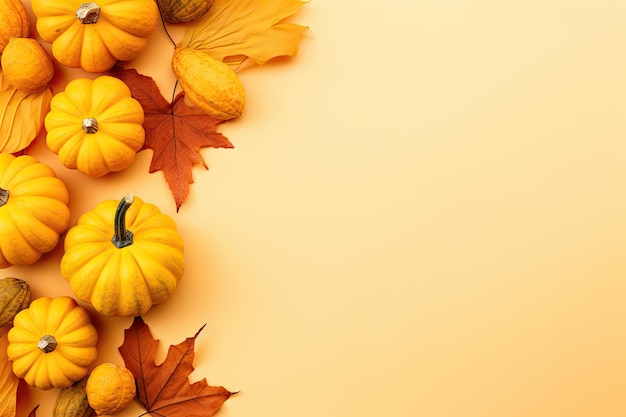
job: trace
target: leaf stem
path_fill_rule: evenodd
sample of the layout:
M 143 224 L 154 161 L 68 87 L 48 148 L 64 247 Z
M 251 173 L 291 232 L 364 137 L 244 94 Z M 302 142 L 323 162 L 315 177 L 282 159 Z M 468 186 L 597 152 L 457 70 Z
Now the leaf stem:
M 175 95 L 178 84 L 178 79 L 176 79 L 175 82 L 172 93 L 171 101 L 172 105 L 174 103 Z
M 164 18 L 163 13 L 159 4 L 157 0 L 157 5 L 159 12 L 160 17 L 163 28 L 166 35 L 175 48 L 176 44 L 176 43 L 173 39 L 169 33 L 167 29 L 166 23 Z

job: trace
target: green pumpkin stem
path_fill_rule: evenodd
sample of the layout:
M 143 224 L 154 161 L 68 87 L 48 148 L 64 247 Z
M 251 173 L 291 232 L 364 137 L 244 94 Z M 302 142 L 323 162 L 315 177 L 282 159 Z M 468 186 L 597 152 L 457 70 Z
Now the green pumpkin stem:
M 127 211 L 133 203 L 135 198 L 132 194 L 128 194 L 122 198 L 116 209 L 114 223 L 114 235 L 111 241 L 118 248 L 122 248 L 131 245 L 133 242 L 133 233 L 126 228 L 126 215 Z
M 0 207 L 5 205 L 8 201 L 9 197 L 9 191 L 4 189 L 0 188 Z

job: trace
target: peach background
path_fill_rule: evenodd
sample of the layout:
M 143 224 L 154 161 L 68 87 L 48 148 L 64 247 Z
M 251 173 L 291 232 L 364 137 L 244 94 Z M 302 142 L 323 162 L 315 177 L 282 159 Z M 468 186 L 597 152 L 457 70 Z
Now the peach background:
M 236 149 L 202 151 L 211 171 L 196 169 L 190 197 L 177 214 L 161 173 L 147 174 L 151 151 L 143 151 L 128 171 L 95 180 L 64 169 L 40 141 L 30 153 L 52 166 L 71 189 L 73 221 L 100 201 L 133 192 L 174 217 L 186 242 L 187 273 L 171 300 L 143 316 L 164 349 L 207 325 L 197 340 L 196 372 L 191 376 L 241 393 L 231 398 L 217 415 L 224 417 L 255 416 L 541 417 L 624 416 L 626 412 L 626 260 L 626 162 L 626 47 L 625 2 L 618 0 L 529 0 L 521 3 L 491 0 L 392 0 L 385 2 L 314 0 L 292 19 L 311 28 L 296 59 L 283 59 L 239 74 L 249 94 L 245 116 L 220 128 Z M 7 268 L 3 273 L 29 280 L 35 296 L 71 294 L 58 271 L 60 247 L 32 266 Z M 159 27 L 146 53 L 130 65 L 155 78 L 168 98 L 174 81 L 169 69 L 168 44 Z M 101 330 L 100 361 L 122 362 L 116 350 L 131 320 L 93 317 Z M 56 392 L 24 391 L 23 414 L 39 402 L 41 415 L 48 415 Z M 58 86 L 80 72 L 58 70 Z M 144 410 L 136 403 L 119 416 L 137 416 Z

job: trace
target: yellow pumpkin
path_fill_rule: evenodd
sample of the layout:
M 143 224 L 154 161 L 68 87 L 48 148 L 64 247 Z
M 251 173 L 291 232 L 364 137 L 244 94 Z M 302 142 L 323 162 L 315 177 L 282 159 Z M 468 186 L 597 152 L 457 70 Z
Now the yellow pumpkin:
M 135 58 L 145 49 L 149 37 L 157 26 L 159 14 L 155 0 L 98 0 L 94 2 L 87 2 L 72 0 L 32 0 L 31 5 L 36 18 L 36 28 L 42 39 L 52 44 L 52 54 L 63 65 L 73 68 L 81 67 L 88 72 L 104 72 L 110 69 L 118 60 L 125 61 Z
M 129 194 L 120 200 L 106 200 L 100 203 L 92 210 L 80 216 L 76 225 L 69 230 L 65 238 L 65 252 L 61 260 L 61 272 L 78 298 L 93 305 L 96 311 L 106 316 L 137 316 L 146 313 L 153 305 L 165 302 L 173 292 L 184 271 L 184 244 L 173 219 L 162 212 L 155 206 Z
M 50 167 L 38 161 L 30 155 L 15 156 L 2 153 L 0 157 L 0 269 L 15 265 L 28 265 L 37 261 L 43 254 L 55 248 L 59 240 L 60 234 L 66 231 L 69 226 L 70 214 L 68 206 L 69 196 L 67 188 Z
M 30 385 L 44 390 L 67 387 L 87 375 L 89 366 L 93 363 L 97 355 L 96 347 L 98 335 L 86 309 L 82 307 L 71 297 L 61 296 L 56 298 L 43 297 L 33 300 L 28 308 L 21 311 L 15 316 L 13 326 L 8 333 L 9 345 L 7 349 L 8 358 L 13 362 L 13 371 L 18 377 L 22 378 Z
M 145 132 L 142 126 L 144 119 L 143 109 L 139 102 L 131 97 L 131 92 L 125 83 L 116 78 L 102 75 L 94 79 L 84 78 L 75 79 L 68 83 L 64 91 L 54 95 L 50 104 L 50 110 L 43 121 L 47 132 L 46 142 L 51 151 L 58 155 L 61 162 L 66 168 L 77 169 L 90 177 L 99 177 L 111 172 L 116 172 L 124 169 L 131 165 L 135 159 L 136 153 L 144 146 Z

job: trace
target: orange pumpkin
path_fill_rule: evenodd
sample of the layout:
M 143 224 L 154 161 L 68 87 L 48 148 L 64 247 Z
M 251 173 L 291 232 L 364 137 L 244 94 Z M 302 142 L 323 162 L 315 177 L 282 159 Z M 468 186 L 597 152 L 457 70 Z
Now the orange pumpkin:
M 68 206 L 69 196 L 67 188 L 50 167 L 38 161 L 30 155 L 15 156 L 2 153 L 0 157 L 0 269 L 13 265 L 28 265 L 34 263 L 45 253 L 50 251 L 56 247 L 60 237 L 69 227 L 70 213 Z
M 145 49 L 149 37 L 157 26 L 159 15 L 158 8 L 154 0 L 99 0 L 95 2 L 87 2 L 72 0 L 32 0 L 31 5 L 37 19 L 36 28 L 42 39 L 52 44 L 52 54 L 61 64 L 74 68 L 80 67 L 89 72 L 104 72 L 110 69 L 118 60 L 125 61 L 135 58 Z

